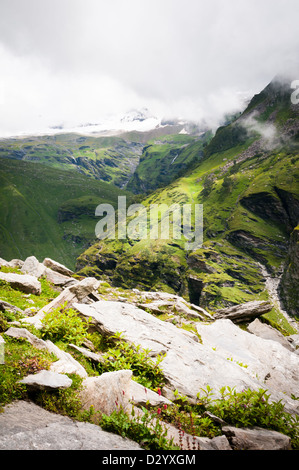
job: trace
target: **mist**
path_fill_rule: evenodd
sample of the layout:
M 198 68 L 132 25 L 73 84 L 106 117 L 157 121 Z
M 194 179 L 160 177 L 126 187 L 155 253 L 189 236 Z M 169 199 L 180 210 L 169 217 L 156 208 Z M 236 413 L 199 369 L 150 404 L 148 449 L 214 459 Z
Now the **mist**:
M 298 64 L 299 37 L 297 24 L 299 5 L 297 0 L 229 0 L 225 1 L 177 0 L 110 0 L 51 0 L 0 0 L 0 136 L 42 131 L 52 126 L 72 127 L 87 122 L 103 122 L 110 116 L 145 107 L 157 118 L 178 118 L 200 122 L 204 120 L 209 126 L 216 128 L 225 115 L 244 109 L 247 101 L 266 86 L 275 75 L 293 70 Z

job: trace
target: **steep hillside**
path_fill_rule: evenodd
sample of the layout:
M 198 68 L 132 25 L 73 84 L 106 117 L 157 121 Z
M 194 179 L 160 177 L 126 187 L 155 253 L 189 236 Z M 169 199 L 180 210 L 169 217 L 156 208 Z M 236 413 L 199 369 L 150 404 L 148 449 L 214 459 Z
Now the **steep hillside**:
M 97 220 L 94 214 L 98 204 L 106 202 L 116 206 L 118 194 L 129 194 L 112 185 L 92 179 L 78 173 L 56 169 L 37 163 L 0 158 L 0 258 L 10 258 L 27 257 L 32 253 L 38 258 L 43 258 L 48 254 L 73 269 L 77 256 L 95 240 L 95 228 Z
M 159 139 L 150 140 L 144 148 L 138 165 L 127 185 L 127 189 L 135 193 L 144 193 L 152 191 L 160 187 L 165 186 L 178 177 L 184 174 L 189 167 L 196 164 L 203 155 L 203 150 L 213 135 L 210 130 L 198 136 L 183 134 L 164 136 Z
M 137 165 L 143 148 L 143 144 L 139 142 L 132 142 L 117 136 L 103 137 L 95 137 L 76 134 L 60 134 L 44 136 L 37 136 L 22 138 L 18 138 L 4 139 L 0 141 L 0 157 L 37 162 L 42 163 L 53 168 L 57 168 L 68 171 L 72 170 L 93 178 L 112 183 L 117 186 L 122 187 L 126 184 Z
M 275 80 L 259 95 L 255 96 L 243 114 L 233 123 L 219 129 L 210 143 L 205 149 L 198 166 L 165 188 L 158 190 L 142 201 L 147 208 L 152 204 L 203 204 L 204 224 L 204 243 L 200 249 L 187 252 L 183 239 L 154 240 L 146 239 L 108 240 L 96 243 L 78 258 L 77 268 L 86 274 L 90 271 L 101 276 L 106 275 L 114 284 L 130 287 L 134 286 L 151 290 L 161 289 L 180 293 L 195 303 L 212 310 L 217 308 L 259 298 L 268 298 L 268 293 L 265 289 L 265 279 L 261 266 L 274 277 L 279 277 L 283 271 L 291 231 L 297 225 L 299 202 L 298 106 L 292 105 L 290 84 Z M 280 322 L 283 330 L 283 319 L 279 317 L 279 310 L 276 305 L 271 314 L 273 321 Z

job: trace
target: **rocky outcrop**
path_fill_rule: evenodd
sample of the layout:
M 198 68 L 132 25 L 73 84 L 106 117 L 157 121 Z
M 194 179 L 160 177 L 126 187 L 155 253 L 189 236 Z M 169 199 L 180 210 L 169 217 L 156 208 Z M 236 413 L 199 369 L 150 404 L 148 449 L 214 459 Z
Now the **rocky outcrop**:
M 28 376 L 19 381 L 28 389 L 28 396 L 37 390 L 55 390 L 69 387 L 73 381 L 66 374 L 78 374 L 82 379 L 82 390 L 77 393 L 84 411 L 93 407 L 95 422 L 99 416 L 97 412 L 109 414 L 122 408 L 131 417 L 133 412 L 142 419 L 144 412 L 143 406 L 150 404 L 157 407 L 174 406 L 177 392 L 188 398 L 191 403 L 197 402 L 200 390 L 210 387 L 214 398 L 221 397 L 221 388 L 230 387 L 237 391 L 267 389 L 272 401 L 282 400 L 285 410 L 293 414 L 299 414 L 298 402 L 294 398 L 298 393 L 299 373 L 299 356 L 296 350 L 298 335 L 286 338 L 269 326 L 255 318 L 272 308 L 268 302 L 253 302 L 217 311 L 214 315 L 174 294 L 162 292 L 143 292 L 135 289 L 131 300 L 121 298 L 117 301 L 100 300 L 99 288 L 102 283 L 94 278 L 85 278 L 79 281 L 72 277 L 73 284 L 63 288 L 59 296 L 39 311 L 35 316 L 22 318 L 23 325 L 27 322 L 40 329 L 45 313 L 66 303 L 77 311 L 80 316 L 92 322 L 92 327 L 107 337 L 122 333 L 123 340 L 147 350 L 154 361 L 158 355 L 163 356 L 159 366 L 165 378 L 165 384 L 158 394 L 134 381 L 132 370 L 118 370 L 89 377 L 85 368 L 70 354 L 65 352 L 49 340 L 44 341 L 21 326 L 12 326 L 5 331 L 5 336 L 25 339 L 36 348 L 46 350 L 53 354 L 53 361 L 48 369 Z M 161 422 L 167 431 L 167 437 L 182 449 L 219 450 L 244 449 L 286 450 L 290 448 L 290 439 L 276 432 L 258 428 L 242 429 L 231 427 L 217 418 L 209 416 L 221 426 L 223 434 L 212 439 L 183 434 L 176 426 Z M 33 448 L 66 449 L 77 449 L 77 434 L 69 421 L 62 426 L 55 420 L 45 427 L 35 423 L 35 415 L 30 422 L 26 409 L 20 408 L 26 424 L 22 431 L 10 428 L 10 411 L 18 409 L 18 405 L 9 405 L 0 416 L 0 437 L 2 421 L 9 431 L 0 444 L 0 449 L 29 449 Z M 94 364 L 103 363 L 103 354 L 96 352 L 91 342 L 86 339 L 82 346 L 68 345 Z M 91 425 L 76 424 L 76 429 L 80 429 L 82 448 L 92 449 L 111 444 L 85 440 Z M 190 326 L 191 332 L 181 328 L 182 322 L 161 321 L 158 317 L 166 309 L 171 316 L 179 317 Z M 36 275 L 40 271 L 41 265 L 51 270 L 32 258 L 25 261 L 25 269 L 31 266 Z M 247 331 L 238 327 L 238 322 L 249 322 Z M 102 430 L 96 425 L 94 440 Z M 154 427 L 158 416 L 154 415 L 150 425 Z M 119 441 L 119 450 L 128 441 Z M 32 405 L 35 410 L 39 415 L 39 408 Z
M 100 281 L 99 281 L 94 278 L 85 278 L 81 281 L 77 281 L 71 286 L 67 287 L 62 291 L 60 295 L 44 307 L 34 316 L 25 318 L 24 321 L 33 325 L 39 330 L 42 326 L 42 320 L 46 312 L 48 312 L 67 303 L 70 308 L 74 302 L 87 301 L 89 296 L 95 297 L 97 290 L 100 285 Z
M 251 320 L 268 312 L 272 309 L 271 303 L 267 301 L 252 301 L 244 304 L 232 306 L 224 309 L 220 309 L 215 312 L 214 319 L 221 319 L 225 318 L 237 323 L 240 322 L 246 322 Z
M 75 421 L 70 418 L 49 412 L 31 402 L 21 401 L 17 401 L 5 407 L 4 412 L 0 414 L 0 450 L 7 450 L 113 450 L 141 450 L 140 446 L 136 443 L 128 439 L 123 438 L 115 434 L 103 431 L 99 426 L 88 423 Z
M 21 268 L 22 272 L 30 275 L 35 277 L 39 279 L 43 277 L 47 278 L 47 280 L 57 286 L 65 286 L 73 284 L 76 282 L 74 278 L 71 277 L 73 273 L 65 267 L 56 262 L 54 262 L 48 258 L 44 259 L 44 263 L 40 263 L 35 256 L 32 256 L 27 258 Z
M 279 291 L 285 307 L 289 314 L 295 315 L 299 313 L 299 297 L 298 293 L 299 279 L 299 224 L 293 231 L 291 236 L 287 259 L 284 270 L 281 280 Z
M 208 384 L 214 391 L 217 396 L 221 387 L 226 386 L 234 387 L 238 390 L 249 388 L 256 390 L 266 387 L 277 398 L 282 400 L 292 411 L 297 410 L 297 403 L 291 399 L 291 394 L 297 395 L 299 379 L 299 357 L 276 342 L 265 340 L 242 330 L 229 320 L 218 320 L 208 324 L 197 322 L 197 331 L 201 338 L 202 344 L 195 334 L 176 327 L 172 324 L 162 321 L 134 305 L 111 301 L 99 301 L 88 305 L 75 302 L 74 306 L 85 318 L 91 318 L 96 329 L 106 336 L 111 336 L 118 332 L 122 333 L 125 340 L 146 349 L 150 349 L 153 357 L 164 354 L 164 358 L 160 365 L 163 371 L 167 384 L 163 389 L 163 395 L 169 399 L 173 399 L 173 391 L 177 389 L 179 393 L 188 397 L 195 402 L 199 389 L 205 389 Z

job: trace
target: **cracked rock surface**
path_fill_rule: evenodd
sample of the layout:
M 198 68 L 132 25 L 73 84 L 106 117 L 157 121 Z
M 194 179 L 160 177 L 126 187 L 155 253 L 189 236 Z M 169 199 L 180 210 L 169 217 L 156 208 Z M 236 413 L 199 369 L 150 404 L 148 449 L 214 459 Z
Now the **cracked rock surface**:
M 127 450 L 141 450 L 140 446 L 132 441 L 102 430 L 99 426 L 83 422 L 77 422 L 67 417 L 49 412 L 31 402 L 23 401 L 17 401 L 5 407 L 4 412 L 0 414 L 0 450 L 104 450 L 108 449 Z

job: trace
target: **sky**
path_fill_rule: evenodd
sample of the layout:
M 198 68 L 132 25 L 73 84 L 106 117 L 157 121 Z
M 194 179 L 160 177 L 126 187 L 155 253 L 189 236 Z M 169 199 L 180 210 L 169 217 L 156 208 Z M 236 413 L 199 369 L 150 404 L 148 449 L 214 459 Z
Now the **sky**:
M 121 115 L 133 109 L 148 108 L 153 115 L 162 118 L 177 118 L 200 122 L 204 119 L 211 126 L 218 126 L 224 115 L 243 108 L 245 100 L 262 90 L 276 75 L 292 70 L 294 80 L 299 78 L 299 36 L 298 32 L 299 0 L 50 0 L 0 0 L 0 136 L 7 136 L 42 132 L 52 126 L 63 125 L 66 129 L 87 123 L 103 123 L 110 116 Z

